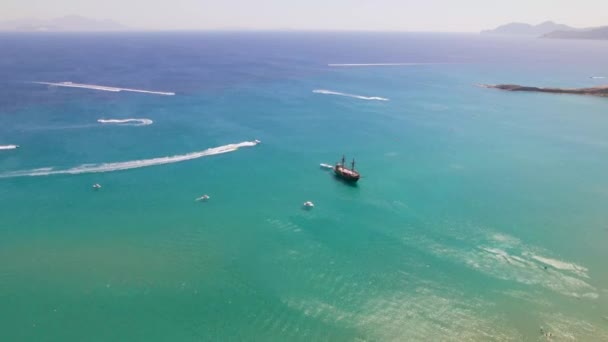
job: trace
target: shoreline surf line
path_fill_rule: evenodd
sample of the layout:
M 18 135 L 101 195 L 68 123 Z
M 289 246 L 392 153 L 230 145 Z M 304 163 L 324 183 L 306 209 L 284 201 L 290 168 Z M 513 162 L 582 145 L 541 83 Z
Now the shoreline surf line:
M 130 118 L 126 119 L 98 119 L 97 122 L 103 124 L 107 125 L 108 124 L 115 124 L 121 126 L 144 126 L 153 124 L 153 120 L 145 118 Z
M 143 93 L 160 95 L 171 96 L 176 94 L 173 92 L 167 92 L 146 90 L 127 88 L 114 87 L 108 86 L 88 84 L 73 83 L 68 81 L 64 82 L 48 82 L 36 81 L 31 83 L 40 84 L 54 86 L 74 88 L 90 89 L 95 90 L 114 92 L 122 92 L 120 91 Z
M 353 94 L 339 92 L 330 90 L 322 89 L 316 89 L 311 92 L 318 94 L 330 95 L 334 95 L 348 97 L 364 100 L 387 101 L 390 99 L 381 97 L 373 96 L 365 96 Z
M 187 154 L 154 158 L 150 159 L 137 160 L 121 162 L 94 164 L 83 164 L 69 169 L 57 170 L 51 167 L 26 170 L 5 172 L 0 174 L 0 178 L 27 177 L 56 175 L 63 174 L 72 174 L 97 173 L 119 171 L 181 162 L 219 154 L 237 151 L 240 147 L 251 147 L 255 146 L 259 143 L 252 140 L 238 143 L 225 145 Z

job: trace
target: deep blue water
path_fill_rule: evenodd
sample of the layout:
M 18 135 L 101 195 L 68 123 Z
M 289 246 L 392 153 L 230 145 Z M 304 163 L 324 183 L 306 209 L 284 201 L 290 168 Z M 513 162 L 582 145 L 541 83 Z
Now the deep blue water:
M 608 102 L 601 98 L 500 92 L 474 86 L 480 82 L 573 87 L 597 85 L 608 81 L 589 76 L 608 76 L 608 46 L 604 42 L 546 40 L 450 34 L 361 33 L 287 33 L 185 32 L 179 33 L 67 34 L 1 34 L 0 44 L 0 146 L 18 144 L 18 150 L 0 150 L 0 310 L 1 340 L 454 340 L 539 340 L 541 326 L 558 340 L 608 340 L 607 214 L 608 186 Z M 263 140 L 260 145 L 187 161 L 104 173 L 79 173 L 95 164 L 133 162 L 168 156 L 178 156 L 255 139 Z M 356 187 L 346 185 L 319 168 L 319 163 L 334 163 L 342 154 L 356 158 L 363 178 Z M 177 93 L 173 96 L 57 87 L 31 83 L 36 81 L 81 83 Z M 143 126 L 100 125 L 97 119 L 149 118 L 154 124 Z M 396 66 L 330 67 L 335 63 L 422 63 Z M 48 173 L 50 168 L 78 173 L 12 178 L 14 174 Z M 307 200 L 315 201 L 315 209 L 305 212 L 300 205 Z M 205 192 L 212 200 L 200 204 L 193 200 Z M 328 90 L 356 97 L 316 93 L 312 90 Z M 90 189 L 95 182 L 104 185 L 100 192 Z M 367 100 L 360 97 L 380 97 L 389 101 Z

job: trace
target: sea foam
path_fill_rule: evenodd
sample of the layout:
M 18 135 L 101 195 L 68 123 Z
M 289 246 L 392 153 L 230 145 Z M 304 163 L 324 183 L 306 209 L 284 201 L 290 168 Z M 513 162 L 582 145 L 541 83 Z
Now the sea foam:
M 56 170 L 53 168 L 42 168 L 30 170 L 26 170 L 7 172 L 0 174 L 0 178 L 22 177 L 29 176 L 43 176 L 65 174 L 99 173 L 126 170 L 145 167 L 168 164 L 186 161 L 214 155 L 237 151 L 240 147 L 248 147 L 257 146 L 257 142 L 246 141 L 240 143 L 232 144 L 211 148 L 201 151 L 180 155 L 155 158 L 122 162 L 94 164 L 85 164 L 72 168 L 60 170 Z
M 108 86 L 88 84 L 84 84 L 69 82 L 44 82 L 38 81 L 32 83 L 54 86 L 62 87 L 79 88 L 96 90 L 114 92 L 122 92 L 120 91 L 143 93 L 161 95 L 172 96 L 176 94 L 173 92 L 167 92 L 146 90 L 127 88 L 114 87 Z
M 317 94 L 334 95 L 348 97 L 364 100 L 373 101 L 373 100 L 378 101 L 390 101 L 388 100 L 390 99 L 381 97 L 373 96 L 364 96 L 353 94 L 339 92 L 330 90 L 320 89 L 316 89 L 312 92 Z
M 544 256 L 547 252 L 536 246 L 527 245 L 516 238 L 505 234 L 480 230 L 475 233 L 475 237 L 465 236 L 456 239 L 464 243 L 466 247 L 450 244 L 445 244 L 440 240 L 424 237 L 413 238 L 409 236 L 403 239 L 408 243 L 440 257 L 465 266 L 474 270 L 499 279 L 511 281 L 531 286 L 540 286 L 569 297 L 593 299 L 599 297 L 597 289 L 585 280 L 590 279 L 587 268 L 573 263 Z
M 128 125 L 131 126 L 142 126 L 151 125 L 153 122 L 153 120 L 145 118 L 129 118 L 127 119 L 98 119 L 97 122 L 104 124 Z

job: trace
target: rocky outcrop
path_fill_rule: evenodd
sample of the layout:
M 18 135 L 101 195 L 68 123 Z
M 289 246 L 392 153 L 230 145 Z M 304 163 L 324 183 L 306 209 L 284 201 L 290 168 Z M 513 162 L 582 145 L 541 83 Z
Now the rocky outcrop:
M 601 86 L 586 88 L 546 88 L 529 86 L 525 86 L 510 84 L 500 84 L 496 85 L 481 85 L 482 87 L 503 90 L 507 91 L 522 92 L 538 92 L 558 94 L 590 95 L 595 96 L 608 97 L 608 86 Z

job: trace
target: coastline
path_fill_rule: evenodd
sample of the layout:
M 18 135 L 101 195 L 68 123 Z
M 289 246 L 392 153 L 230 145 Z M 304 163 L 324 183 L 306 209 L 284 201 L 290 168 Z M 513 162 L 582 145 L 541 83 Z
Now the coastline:
M 529 86 L 525 86 L 513 84 L 501 84 L 493 85 L 485 84 L 481 84 L 477 86 L 485 88 L 516 92 L 518 91 L 523 92 L 537 92 L 559 94 L 589 95 L 591 96 L 608 97 L 608 85 L 604 86 L 600 86 L 587 88 L 554 88 L 552 87 L 548 88 Z

